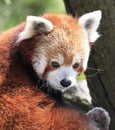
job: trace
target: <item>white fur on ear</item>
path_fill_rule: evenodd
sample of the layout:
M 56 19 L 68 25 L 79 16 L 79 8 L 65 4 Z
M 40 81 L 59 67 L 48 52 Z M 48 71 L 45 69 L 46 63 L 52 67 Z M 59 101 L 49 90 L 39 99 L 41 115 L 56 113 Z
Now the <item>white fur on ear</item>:
M 22 40 L 31 38 L 33 36 L 37 33 L 45 33 L 49 32 L 53 30 L 53 24 L 48 20 L 44 18 L 35 16 L 27 16 L 25 29 L 19 34 L 17 42 L 21 42 Z
M 98 27 L 100 23 L 101 18 L 102 16 L 101 17 L 102 14 L 100 10 L 99 10 L 85 14 L 79 18 L 78 22 L 83 26 L 84 26 L 84 27 L 86 30 L 88 34 L 89 43 L 90 42 L 95 42 L 99 37 L 100 36 L 97 31 Z

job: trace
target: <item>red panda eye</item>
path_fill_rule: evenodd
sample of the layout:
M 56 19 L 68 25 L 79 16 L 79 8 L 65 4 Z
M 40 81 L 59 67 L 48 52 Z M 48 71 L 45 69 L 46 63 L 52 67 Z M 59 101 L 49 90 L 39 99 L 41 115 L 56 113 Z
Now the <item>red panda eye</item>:
M 73 66 L 74 70 L 75 69 L 79 67 L 79 63 L 76 62 Z
M 55 68 L 59 68 L 60 66 L 60 64 L 58 62 L 54 61 L 50 64 Z

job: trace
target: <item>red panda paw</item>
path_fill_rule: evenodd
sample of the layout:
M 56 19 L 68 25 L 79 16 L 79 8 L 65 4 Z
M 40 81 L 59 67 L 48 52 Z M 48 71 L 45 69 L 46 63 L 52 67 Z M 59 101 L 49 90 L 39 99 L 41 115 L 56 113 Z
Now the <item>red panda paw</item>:
M 108 130 L 109 129 L 110 119 L 109 113 L 104 109 L 100 107 L 97 107 L 93 109 L 88 112 L 87 115 L 92 119 L 104 130 Z

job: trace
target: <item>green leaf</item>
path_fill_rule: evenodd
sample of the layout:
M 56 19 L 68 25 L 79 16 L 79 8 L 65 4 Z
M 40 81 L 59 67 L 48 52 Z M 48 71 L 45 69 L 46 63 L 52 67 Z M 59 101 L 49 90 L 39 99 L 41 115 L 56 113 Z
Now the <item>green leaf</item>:
M 86 79 L 85 73 L 81 73 L 77 78 L 77 81 L 83 80 L 87 80 Z

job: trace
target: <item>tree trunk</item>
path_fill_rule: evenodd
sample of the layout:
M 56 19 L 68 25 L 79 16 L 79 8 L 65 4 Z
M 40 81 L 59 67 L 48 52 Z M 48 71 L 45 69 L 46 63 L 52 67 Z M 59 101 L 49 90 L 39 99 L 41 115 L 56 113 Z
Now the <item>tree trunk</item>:
M 74 15 L 78 15 L 80 16 L 85 13 L 97 10 L 102 10 L 102 18 L 101 25 L 99 31 L 102 35 L 101 37 L 92 48 L 88 66 L 89 68 L 86 73 L 89 86 L 94 103 L 94 106 L 100 106 L 104 108 L 110 113 L 111 119 L 110 130 L 115 130 L 115 64 L 115 57 L 114 59 L 115 53 L 115 0 L 85 0 L 64 0 L 65 5 L 67 12 L 68 13 Z M 94 71 L 93 69 L 90 68 L 93 68 L 98 69 Z

